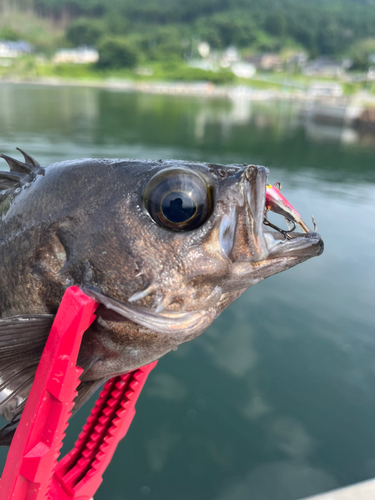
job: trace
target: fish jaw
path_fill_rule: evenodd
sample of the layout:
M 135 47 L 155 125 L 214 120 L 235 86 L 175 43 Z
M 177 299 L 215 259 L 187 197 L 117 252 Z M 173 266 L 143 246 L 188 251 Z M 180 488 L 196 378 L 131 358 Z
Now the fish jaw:
M 184 341 L 194 337 L 209 326 L 215 318 L 216 312 L 214 308 L 197 311 L 182 311 L 166 310 L 162 312 L 158 312 L 144 307 L 126 304 L 106 296 L 93 289 L 83 289 L 85 293 L 104 306 L 130 321 L 159 334 L 166 336 L 172 335 L 177 340 Z
M 269 260 L 282 257 L 285 258 L 299 258 L 305 260 L 312 257 L 321 255 L 324 250 L 324 244 L 319 233 L 315 232 L 301 233 L 289 233 L 291 239 L 285 239 L 282 234 L 273 232 L 267 232 L 265 235 L 268 242 L 269 254 Z
M 227 283 L 226 291 L 230 291 L 242 289 L 245 282 L 248 288 L 258 283 L 271 276 L 289 269 L 313 257 L 321 255 L 324 249 L 324 244 L 319 234 L 314 232 L 306 233 L 299 233 L 293 236 L 292 239 L 280 239 L 276 233 L 267 232 L 265 235 L 269 251 L 268 258 L 260 262 L 254 263 L 239 262 L 234 264 L 230 278 Z

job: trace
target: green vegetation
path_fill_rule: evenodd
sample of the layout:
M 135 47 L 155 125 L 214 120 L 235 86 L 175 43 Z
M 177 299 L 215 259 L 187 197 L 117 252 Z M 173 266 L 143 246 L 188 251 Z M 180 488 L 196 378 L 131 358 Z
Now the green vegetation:
M 93 46 L 97 45 L 99 41 L 105 34 L 105 26 L 99 21 L 83 18 L 78 18 L 70 23 L 66 31 L 66 37 L 69 42 L 74 46 L 81 46 L 85 45 L 89 46 Z
M 101 40 L 98 46 L 99 58 L 98 66 L 104 68 L 134 68 L 138 61 L 138 52 L 126 39 L 122 39 L 118 37 L 106 37 Z
M 192 68 L 178 62 L 155 64 L 153 66 L 154 72 L 151 79 L 162 80 L 191 82 L 198 81 L 208 81 L 219 85 L 223 85 L 233 83 L 236 79 L 234 74 L 227 70 L 222 70 L 217 72 L 209 71 L 198 68 Z
M 0 0 L 0 39 L 15 40 L 23 39 L 29 42 L 35 47 L 37 51 L 43 52 L 47 55 L 51 55 L 58 47 L 66 45 L 63 26 L 43 17 L 40 17 L 31 11 L 21 10 L 2 10 L 2 3 L 5 0 Z
M 275 52 L 282 54 L 300 51 L 304 52 L 311 58 L 318 56 L 328 56 L 339 61 L 349 57 L 353 60 L 353 70 L 364 71 L 372 64 L 375 51 L 375 0 L 162 0 L 65 0 L 13 0 L 11 9 L 9 0 L 0 0 L 0 39 L 14 40 L 23 39 L 28 41 L 47 59 L 41 63 L 29 63 L 14 62 L 10 68 L 0 68 L 0 74 L 19 74 L 20 68 L 32 66 L 30 73 L 55 76 L 68 75 L 75 79 L 84 74 L 88 78 L 102 78 L 119 74 L 136 79 L 160 79 L 189 81 L 204 80 L 224 84 L 239 80 L 228 70 L 213 71 L 188 67 L 186 60 L 199 58 L 198 47 L 200 41 L 208 42 L 212 51 L 222 51 L 229 46 L 236 46 L 245 58 L 261 52 Z M 100 59 L 97 65 L 85 65 L 80 69 L 68 64 L 51 64 L 51 57 L 58 48 L 72 48 L 84 45 L 95 47 L 99 51 Z M 284 58 L 283 74 L 286 70 L 298 80 L 298 68 L 286 67 Z M 267 82 L 258 76 L 254 83 L 260 87 L 267 86 Z M 276 86 L 285 87 L 284 83 L 267 81 L 270 89 Z M 356 85 L 345 84 L 346 92 L 352 92 Z M 145 68 L 143 73 L 136 68 Z
M 361 40 L 354 44 L 351 50 L 351 55 L 353 62 L 353 69 L 367 70 L 369 63 L 375 64 L 375 37 Z
M 0 29 L 0 39 L 3 39 L 11 41 L 16 41 L 20 39 L 21 35 L 20 33 L 7 26 L 2 26 Z
M 159 1 L 155 0 L 70 0 L 12 0 L 13 7 L 21 12 L 30 13 L 55 25 L 66 26 L 66 39 L 73 44 L 97 44 L 103 35 L 138 37 L 141 46 L 149 52 L 172 49 L 173 54 L 181 54 L 190 37 L 198 36 L 208 41 L 215 49 L 233 44 L 239 47 L 252 47 L 267 50 L 277 50 L 288 44 L 303 47 L 313 55 L 322 54 L 341 55 L 359 40 L 375 36 L 375 5 L 373 0 L 170 0 Z M 0 0 L 0 29 L 7 25 L 7 19 L 12 12 L 7 9 L 8 1 Z M 25 31 L 24 26 L 18 25 L 16 33 Z

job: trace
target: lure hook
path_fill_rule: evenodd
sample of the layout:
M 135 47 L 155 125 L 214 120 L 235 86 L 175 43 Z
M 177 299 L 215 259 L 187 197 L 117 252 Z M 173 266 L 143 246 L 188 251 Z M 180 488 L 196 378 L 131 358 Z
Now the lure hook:
M 292 229 L 287 231 L 280 228 L 269 221 L 265 215 L 264 219 L 263 224 L 272 228 L 281 233 L 285 238 L 286 239 L 292 239 L 289 233 L 293 232 L 296 228 L 296 224 L 294 221 L 287 219 L 293 224 L 293 228 Z

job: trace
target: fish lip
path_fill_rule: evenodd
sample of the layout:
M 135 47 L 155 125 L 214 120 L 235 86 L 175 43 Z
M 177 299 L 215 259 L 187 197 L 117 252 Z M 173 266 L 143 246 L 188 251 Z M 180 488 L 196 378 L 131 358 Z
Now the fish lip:
M 279 239 L 283 236 L 278 233 L 269 232 L 265 232 L 265 235 L 271 235 L 275 241 L 273 244 L 269 237 L 270 236 L 266 236 L 266 240 L 272 243 L 268 244 L 269 250 L 268 260 L 281 257 L 286 258 L 293 258 L 297 257 L 308 258 L 321 255 L 324 250 L 324 243 L 319 233 L 315 232 L 301 233 L 289 233 L 291 239 Z
M 195 333 L 203 328 L 212 322 L 216 315 L 216 311 L 212 308 L 200 311 L 176 311 L 166 310 L 157 313 L 153 310 L 138 306 L 129 305 L 107 296 L 101 293 L 92 287 L 86 287 L 82 289 L 84 293 L 107 308 L 115 312 L 129 321 L 147 328 L 152 332 L 163 334 L 172 334 L 175 336 L 181 336 L 185 337 Z

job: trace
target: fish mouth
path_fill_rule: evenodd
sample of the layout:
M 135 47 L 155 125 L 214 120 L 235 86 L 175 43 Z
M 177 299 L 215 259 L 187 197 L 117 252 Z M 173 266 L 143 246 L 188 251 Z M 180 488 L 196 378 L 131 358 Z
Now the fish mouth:
M 195 336 L 196 332 L 200 331 L 210 324 L 216 316 L 216 311 L 212 308 L 199 311 L 178 311 L 166 310 L 162 312 L 157 312 L 144 307 L 125 304 L 115 299 L 109 297 L 91 288 L 84 288 L 83 291 L 90 297 L 115 314 L 111 316 L 105 311 L 101 315 L 101 311 L 98 307 L 98 316 L 106 316 L 111 320 L 118 321 L 130 321 L 150 330 L 159 334 L 166 335 L 180 336 L 184 338 L 191 336 Z
M 302 233 L 293 231 L 288 233 L 288 237 L 280 232 L 267 230 L 264 224 L 266 209 L 266 188 L 268 173 L 266 167 L 250 165 L 246 171 L 244 176 L 245 184 L 245 190 L 247 197 L 247 206 L 249 211 L 250 229 L 255 245 L 255 250 L 252 261 L 259 262 L 282 258 L 302 261 L 315 256 L 319 256 L 324 251 L 324 244 L 318 232 L 310 231 Z M 303 229 L 308 228 L 304 223 Z M 298 220 L 294 221 L 298 224 Z
M 242 247 L 242 253 L 237 254 L 236 239 L 233 243 L 234 256 L 231 275 L 224 288 L 224 292 L 248 288 L 271 276 L 286 270 L 322 253 L 325 247 L 319 233 L 311 231 L 303 233 L 294 231 L 287 234 L 271 230 L 264 224 L 266 212 L 266 188 L 268 171 L 265 167 L 250 165 L 243 175 L 243 181 L 244 191 L 247 201 L 245 208 L 247 214 L 249 239 L 252 243 L 250 248 Z M 240 258 L 236 258 L 238 254 Z

